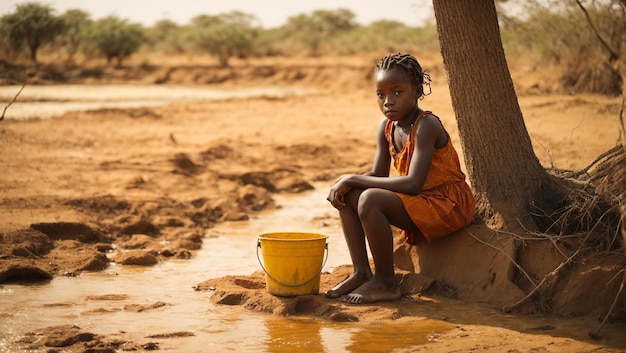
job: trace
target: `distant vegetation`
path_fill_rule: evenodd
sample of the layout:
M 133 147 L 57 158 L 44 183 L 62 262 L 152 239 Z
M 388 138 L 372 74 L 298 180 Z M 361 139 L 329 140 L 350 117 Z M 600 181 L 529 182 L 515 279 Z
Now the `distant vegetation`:
M 517 4 L 517 16 L 507 16 L 500 12 L 500 24 L 504 46 L 509 57 L 522 57 L 541 65 L 555 65 L 562 71 L 561 84 L 571 92 L 582 92 L 614 95 L 623 93 L 623 78 L 626 73 L 626 0 L 503 0 L 504 5 Z
M 69 10 L 60 15 L 48 5 L 33 2 L 17 5 L 14 12 L 0 17 L 0 58 L 11 63 L 27 57 L 37 62 L 37 52 L 44 49 L 49 52 L 63 53 L 70 64 L 80 53 L 86 60 L 101 58 L 120 66 L 131 55 L 140 51 L 168 54 L 184 54 L 207 53 L 215 57 L 221 65 L 228 66 L 230 58 L 239 57 L 310 55 L 317 56 L 330 53 L 341 54 L 356 54 L 365 52 L 391 50 L 414 51 L 418 49 L 438 51 L 437 35 L 433 24 L 420 28 L 412 28 L 396 21 L 380 21 L 367 26 L 361 26 L 356 23 L 354 13 L 344 8 L 332 11 L 320 10 L 291 17 L 283 27 L 263 29 L 254 15 L 238 11 L 214 15 L 199 14 L 183 26 L 164 18 L 148 28 L 115 16 L 95 20 L 87 13 L 78 9 Z
M 209 53 L 223 66 L 228 66 L 230 59 L 275 56 L 289 56 L 356 55 L 366 53 L 384 53 L 398 51 L 415 52 L 439 52 L 438 38 L 434 21 L 419 27 L 410 27 L 395 21 L 380 21 L 365 25 L 355 23 L 355 14 L 346 9 L 320 10 L 289 17 L 284 25 L 274 28 L 263 28 L 253 14 L 237 11 L 215 15 L 198 14 L 187 24 L 178 24 L 164 18 L 148 28 L 113 15 L 100 19 L 93 19 L 90 14 L 75 8 L 59 15 L 54 8 L 43 3 L 32 2 L 17 5 L 13 12 L 0 17 L 0 60 L 6 63 L 28 62 L 37 63 L 40 52 L 53 53 L 67 64 L 84 64 L 97 59 L 105 59 L 109 64 L 120 66 L 131 56 L 138 53 L 183 54 L 191 57 L 197 53 Z M 612 75 L 619 76 L 615 84 L 621 88 L 620 66 L 623 71 L 626 48 L 626 1 L 608 0 L 510 0 L 498 1 L 502 36 L 508 56 L 522 57 L 542 65 L 561 65 L 564 69 L 564 79 L 573 87 L 600 80 Z M 601 67 L 602 74 L 588 72 L 592 65 L 597 72 Z

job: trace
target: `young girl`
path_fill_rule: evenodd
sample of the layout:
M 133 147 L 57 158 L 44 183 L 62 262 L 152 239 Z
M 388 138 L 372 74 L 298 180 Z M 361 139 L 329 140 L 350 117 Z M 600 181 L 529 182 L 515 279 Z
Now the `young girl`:
M 424 83 L 430 88 L 430 76 L 424 73 L 416 59 L 412 55 L 399 53 L 382 58 L 375 67 L 375 86 L 379 108 L 385 117 L 379 123 L 377 135 L 377 148 L 371 172 L 361 175 L 350 174 L 341 176 L 330 189 L 328 200 L 339 212 L 342 227 L 355 271 L 349 278 L 326 292 L 326 297 L 337 298 L 345 295 L 344 301 L 357 304 L 385 300 L 396 300 L 401 298 L 401 291 L 394 277 L 392 225 L 402 230 L 406 243 L 418 244 L 438 239 L 470 224 L 474 215 L 475 203 L 473 194 L 460 168 L 459 159 L 448 134 L 438 117 L 418 107 L 418 100 L 424 97 Z M 370 269 L 365 240 L 367 239 L 375 267 L 375 273 Z M 390 177 L 390 166 L 392 161 L 400 176 Z

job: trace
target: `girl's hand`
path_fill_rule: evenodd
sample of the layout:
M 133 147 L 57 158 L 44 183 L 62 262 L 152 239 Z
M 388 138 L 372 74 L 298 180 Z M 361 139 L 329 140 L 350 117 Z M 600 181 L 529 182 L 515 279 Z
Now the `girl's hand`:
M 340 177 L 330 189 L 327 199 L 335 209 L 341 210 L 345 205 L 345 199 L 344 201 L 345 194 L 349 192 L 351 188 L 348 184 L 348 181 L 351 175 L 345 175 Z

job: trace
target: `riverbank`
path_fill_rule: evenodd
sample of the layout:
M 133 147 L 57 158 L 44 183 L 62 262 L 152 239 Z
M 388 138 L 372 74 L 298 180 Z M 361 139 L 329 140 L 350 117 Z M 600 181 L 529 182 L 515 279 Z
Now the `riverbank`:
M 370 63 L 356 64 L 349 70 L 334 66 L 335 60 L 322 61 L 318 64 L 287 69 L 290 83 L 319 89 L 316 93 L 304 95 L 268 96 L 174 103 L 165 106 L 132 108 L 114 107 L 67 113 L 53 119 L 4 120 L 0 125 L 0 190 L 3 281 L 22 277 L 42 281 L 110 268 L 111 264 L 153 266 L 172 260 L 193 259 L 199 249 L 210 244 L 205 232 L 219 223 L 245 221 L 260 212 L 276 209 L 275 194 L 295 194 L 310 190 L 316 185 L 328 185 L 342 173 L 367 171 L 374 151 L 374 131 L 380 118 L 366 73 L 371 69 Z M 520 89 L 520 103 L 538 157 L 546 167 L 556 162 L 559 168 L 578 170 L 589 164 L 595 157 L 614 146 L 618 136 L 620 98 L 550 94 L 531 94 L 532 90 Z M 547 351 L 587 351 L 616 352 L 625 347 L 615 345 L 612 336 L 596 342 L 578 334 L 562 334 L 567 319 L 532 332 L 503 329 L 485 323 L 451 319 L 456 328 L 440 336 L 434 345 L 398 347 L 402 351 L 418 351 L 422 349 L 496 351 L 515 349 L 526 352 L 541 346 Z M 425 296 L 394 303 L 353 307 L 319 298 L 303 305 L 311 316 L 324 307 L 336 310 L 337 318 L 356 318 L 362 322 L 393 320 L 406 308 L 446 298 Z M 438 113 L 460 151 L 459 138 L 441 65 L 434 60 L 423 60 L 434 78 L 433 93 L 419 104 Z M 330 208 L 328 214 L 318 220 L 322 229 L 338 226 L 337 216 Z M 96 332 L 96 328 L 69 329 L 61 329 L 70 338 Z M 229 279 L 198 278 L 196 285 L 213 280 L 208 287 L 227 287 Z M 256 297 L 266 308 L 276 308 L 261 287 L 256 289 Z M 253 84 L 278 82 L 279 76 L 259 76 Z M 342 272 L 324 275 L 324 286 L 337 281 Z M 534 87 L 531 81 L 515 81 L 519 87 Z M 50 339 L 52 332 L 44 327 L 39 337 Z M 147 311 L 159 309 L 136 301 Z M 232 89 L 238 82 L 223 83 L 225 89 Z M 262 280 L 256 275 L 244 276 L 253 282 Z M 15 320 L 11 313 L 2 313 L 4 319 Z M 115 336 L 104 337 L 100 341 L 111 343 Z M 587 331 L 593 332 L 598 326 L 589 323 Z M 133 297 L 139 293 L 121 293 Z M 179 73 L 199 71 L 174 70 Z M 341 89 L 341 100 L 335 94 Z M 78 344 L 67 349 L 80 349 Z M 530 80 L 535 74 L 523 76 Z

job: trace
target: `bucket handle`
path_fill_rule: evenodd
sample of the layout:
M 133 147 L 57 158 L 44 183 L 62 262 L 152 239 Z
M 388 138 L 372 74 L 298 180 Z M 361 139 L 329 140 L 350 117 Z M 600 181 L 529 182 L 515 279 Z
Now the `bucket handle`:
M 310 278 L 303 282 L 295 284 L 286 283 L 275 278 L 267 271 L 259 255 L 259 250 L 261 247 L 261 243 L 259 239 L 257 239 L 257 248 L 256 252 L 257 254 L 257 258 L 264 272 L 273 280 L 281 285 L 291 287 L 295 287 L 303 285 L 313 280 L 320 274 L 326 263 L 328 258 L 328 243 L 325 243 L 325 255 L 324 260 L 321 266 L 317 272 Z

